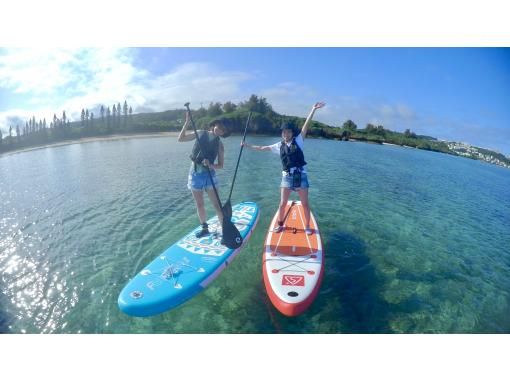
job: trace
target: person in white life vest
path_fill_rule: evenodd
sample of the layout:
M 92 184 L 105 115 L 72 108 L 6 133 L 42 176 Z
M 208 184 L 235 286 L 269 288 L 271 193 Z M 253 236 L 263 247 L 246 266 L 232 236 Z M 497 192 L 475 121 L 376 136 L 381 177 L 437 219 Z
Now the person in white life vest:
M 273 231 L 279 234 L 283 229 L 285 209 L 291 191 L 296 191 L 300 198 L 303 208 L 305 216 L 305 230 L 306 234 L 310 235 L 314 232 L 310 229 L 310 208 L 308 198 L 308 190 L 309 186 L 303 150 L 304 139 L 308 131 L 309 124 L 316 110 L 325 106 L 324 102 L 318 102 L 313 105 L 312 109 L 307 118 L 300 131 L 294 126 L 287 124 L 283 124 L 281 128 L 282 132 L 282 140 L 272 145 L 266 146 L 251 145 L 245 142 L 243 145 L 249 148 L 260 151 L 270 151 L 279 155 L 282 163 L 282 178 L 280 186 L 281 192 L 281 198 L 279 206 L 279 213 L 278 224 Z

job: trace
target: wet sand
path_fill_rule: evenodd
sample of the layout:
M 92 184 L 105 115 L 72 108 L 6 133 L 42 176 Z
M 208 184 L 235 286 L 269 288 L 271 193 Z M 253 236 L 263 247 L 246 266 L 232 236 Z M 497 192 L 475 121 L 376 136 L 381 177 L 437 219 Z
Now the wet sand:
M 29 151 L 48 148 L 74 144 L 79 144 L 92 142 L 105 141 L 121 140 L 125 139 L 140 138 L 152 138 L 159 137 L 178 136 L 179 132 L 157 132 L 153 133 L 141 133 L 125 134 L 102 136 L 84 137 L 79 139 L 60 141 L 52 143 L 36 146 L 23 148 L 21 149 L 0 153 L 0 156 L 5 155 L 10 155 Z

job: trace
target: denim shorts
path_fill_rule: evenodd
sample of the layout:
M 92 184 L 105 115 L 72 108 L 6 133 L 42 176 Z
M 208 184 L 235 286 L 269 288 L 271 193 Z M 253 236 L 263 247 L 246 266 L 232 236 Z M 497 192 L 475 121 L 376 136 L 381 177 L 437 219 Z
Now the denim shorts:
M 296 190 L 299 188 L 309 188 L 309 184 L 306 173 L 301 173 L 301 181 L 300 186 L 294 186 L 293 179 L 294 174 L 282 174 L 282 180 L 280 186 L 282 188 L 289 188 L 292 190 Z
M 208 171 L 199 172 L 195 172 L 192 166 L 189 172 L 187 185 L 188 189 L 197 191 L 202 190 L 206 190 L 212 188 L 211 180 Z M 211 169 L 211 173 L 214 183 L 214 185 L 217 186 L 218 182 L 215 171 Z

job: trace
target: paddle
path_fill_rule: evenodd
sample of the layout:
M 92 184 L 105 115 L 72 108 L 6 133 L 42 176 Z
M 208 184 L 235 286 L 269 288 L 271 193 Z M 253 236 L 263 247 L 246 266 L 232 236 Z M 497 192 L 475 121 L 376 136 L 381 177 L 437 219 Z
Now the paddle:
M 243 239 L 240 233 L 231 220 L 231 211 L 229 215 L 225 215 L 222 207 L 223 220 L 222 227 L 223 236 L 222 239 L 222 244 L 231 249 L 235 249 L 240 247 L 242 245 Z M 195 135 L 195 137 L 199 145 L 201 152 L 206 152 L 201 145 L 200 139 L 189 107 L 189 102 L 184 105 L 188 111 L 190 119 Z M 213 189 L 219 205 L 221 206 L 222 202 L 221 201 L 213 180 L 212 174 L 210 170 L 209 166 L 206 166 Z
M 231 197 L 235 182 L 239 164 L 244 146 L 243 145 L 244 142 L 246 137 L 248 127 L 250 123 L 252 113 L 250 110 L 246 124 L 242 140 L 242 142 L 237 162 L 232 182 L 229 195 L 227 200 L 223 206 L 222 208 L 223 214 L 226 217 L 231 218 L 232 214 Z

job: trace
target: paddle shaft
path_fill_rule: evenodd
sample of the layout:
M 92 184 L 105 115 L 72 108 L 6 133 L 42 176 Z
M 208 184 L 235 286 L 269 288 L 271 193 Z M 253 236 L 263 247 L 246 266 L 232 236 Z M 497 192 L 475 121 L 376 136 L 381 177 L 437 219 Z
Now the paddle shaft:
M 296 202 L 294 201 L 292 201 L 290 206 L 285 215 L 282 221 L 280 221 L 284 223 L 288 216 L 292 207 L 293 206 L 294 206 Z
M 231 186 L 230 191 L 227 202 L 229 202 L 230 201 L 234 186 L 238 169 L 240 161 L 244 146 L 245 145 L 241 144 L 241 146 L 236 166 Z M 246 124 L 243 136 L 242 141 L 243 144 L 246 138 L 247 130 L 251 120 L 252 113 L 250 110 Z

